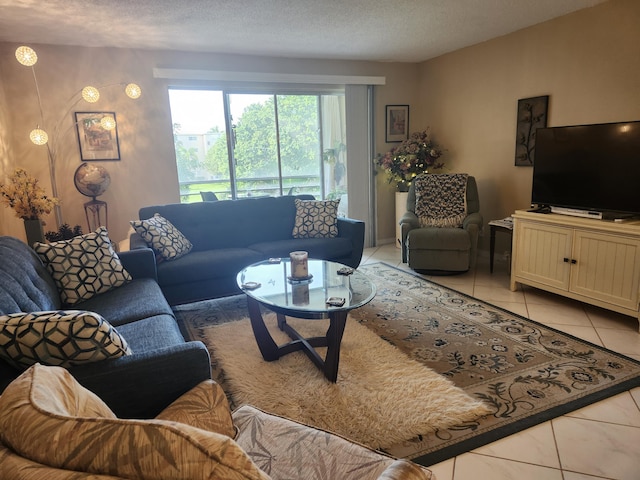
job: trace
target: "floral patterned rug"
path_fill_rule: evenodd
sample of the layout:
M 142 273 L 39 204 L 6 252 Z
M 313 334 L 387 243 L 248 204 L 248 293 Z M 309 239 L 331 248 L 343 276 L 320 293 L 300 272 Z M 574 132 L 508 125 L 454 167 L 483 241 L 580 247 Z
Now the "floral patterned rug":
M 492 414 L 474 421 L 426 434 L 390 447 L 386 451 L 394 456 L 409 458 L 418 463 L 428 466 L 571 411 L 640 385 L 640 362 L 628 358 L 466 295 L 428 281 L 410 273 L 382 263 L 359 266 L 377 286 L 377 296 L 367 305 L 351 312 L 350 316 L 411 357 L 447 377 L 473 397 L 483 401 L 492 408 Z M 194 328 L 236 320 L 247 316 L 244 295 L 176 307 L 178 319 Z M 225 381 L 218 367 L 216 374 Z M 213 358 L 214 371 L 218 366 Z

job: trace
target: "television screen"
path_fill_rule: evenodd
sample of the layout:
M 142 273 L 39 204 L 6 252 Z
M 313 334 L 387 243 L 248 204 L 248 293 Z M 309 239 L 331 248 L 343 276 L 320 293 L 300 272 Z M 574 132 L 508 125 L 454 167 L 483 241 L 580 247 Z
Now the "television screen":
M 602 212 L 640 213 L 640 121 L 615 123 L 541 128 L 536 131 L 532 197 L 532 203 L 541 206 L 550 206 Z

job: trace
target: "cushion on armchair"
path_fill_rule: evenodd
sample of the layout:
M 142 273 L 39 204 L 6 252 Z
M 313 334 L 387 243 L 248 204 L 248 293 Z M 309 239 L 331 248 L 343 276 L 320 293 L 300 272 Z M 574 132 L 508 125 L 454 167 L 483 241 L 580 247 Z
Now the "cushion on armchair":
M 414 179 L 416 200 L 415 213 L 419 220 L 421 227 L 452 227 L 457 228 L 461 227 L 467 214 L 466 196 L 467 174 L 421 174 Z
M 0 441 L 21 456 L 44 465 L 70 470 L 125 478 L 150 480 L 157 479 L 191 480 L 200 478 L 264 480 L 270 478 L 261 471 L 234 441 L 227 436 L 168 420 L 118 420 L 99 398 L 84 388 L 62 367 L 47 367 L 35 364 L 8 386 L 0 398 Z

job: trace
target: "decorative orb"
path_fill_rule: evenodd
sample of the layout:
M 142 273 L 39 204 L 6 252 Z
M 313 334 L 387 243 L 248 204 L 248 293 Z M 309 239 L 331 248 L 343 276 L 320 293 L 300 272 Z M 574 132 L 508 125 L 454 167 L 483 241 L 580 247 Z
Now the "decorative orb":
M 80 165 L 76 170 L 74 174 L 74 182 L 75 186 L 80 193 L 86 196 L 91 197 L 95 200 L 97 196 L 101 195 L 105 193 L 110 184 L 111 179 L 109 174 L 105 168 L 101 166 L 92 164 L 85 162 Z
M 103 129 L 107 130 L 111 130 L 115 129 L 116 125 L 116 122 L 113 116 L 109 115 L 106 115 L 101 118 L 100 123 Z
M 37 128 L 31 131 L 29 136 L 31 141 L 36 145 L 45 145 L 48 141 L 48 134 L 43 130 L 39 128 Z
M 15 54 L 16 58 L 21 65 L 28 66 L 32 66 L 36 64 L 38 59 L 36 52 L 31 48 L 27 46 L 21 46 L 16 49 Z
M 87 86 L 83 88 L 82 93 L 82 98 L 86 101 L 90 103 L 94 103 L 98 101 L 100 97 L 100 94 L 97 88 L 91 86 Z
M 141 89 L 137 84 L 133 83 L 129 83 L 125 88 L 125 92 L 127 96 L 133 99 L 138 99 L 141 95 Z

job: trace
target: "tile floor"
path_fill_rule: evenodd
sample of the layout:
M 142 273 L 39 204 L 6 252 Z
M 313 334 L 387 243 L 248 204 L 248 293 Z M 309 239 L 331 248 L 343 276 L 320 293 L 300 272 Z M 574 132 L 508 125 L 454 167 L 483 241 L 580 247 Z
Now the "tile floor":
M 439 480 L 511 480 L 548 479 L 553 480 L 640 479 L 640 387 L 583 408 L 430 467 Z M 509 276 L 506 260 L 496 259 L 493 275 L 489 273 L 489 256 L 480 254 L 476 269 L 461 275 L 430 277 L 426 278 L 581 338 L 636 359 L 640 361 L 640 336 L 637 319 L 598 308 L 528 287 L 512 293 L 509 289 Z M 370 263 L 380 261 L 408 270 L 407 265 L 402 263 L 400 251 L 393 244 L 364 250 L 363 262 Z

